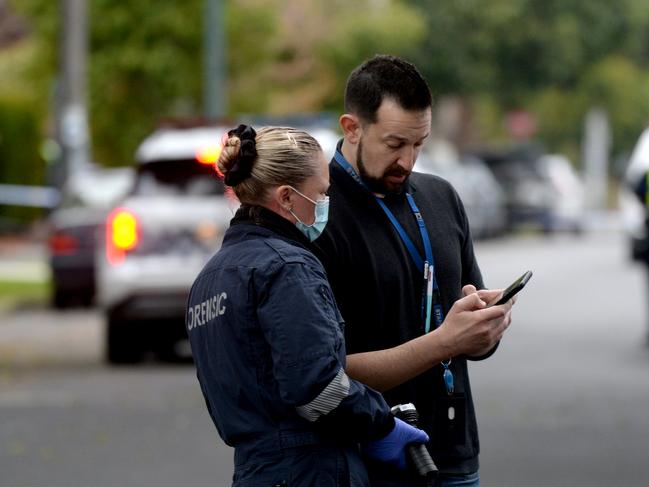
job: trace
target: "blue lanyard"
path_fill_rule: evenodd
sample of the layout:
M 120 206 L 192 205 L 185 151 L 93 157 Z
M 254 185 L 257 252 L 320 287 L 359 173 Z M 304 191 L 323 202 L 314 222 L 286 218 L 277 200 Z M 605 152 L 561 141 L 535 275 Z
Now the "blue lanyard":
M 436 326 L 440 326 L 444 318 L 439 289 L 435 273 L 435 265 L 431 242 L 422 216 L 411 194 L 406 192 L 406 197 L 412 212 L 416 219 L 423 243 L 426 261 L 423 259 L 403 227 L 382 199 L 375 195 L 376 200 L 401 238 L 417 268 L 424 270 L 424 286 L 422 302 L 422 313 L 425 317 L 425 324 L 426 334 L 431 330 L 431 312 Z M 334 156 L 337 163 L 362 187 L 371 192 L 367 186 L 338 149 Z

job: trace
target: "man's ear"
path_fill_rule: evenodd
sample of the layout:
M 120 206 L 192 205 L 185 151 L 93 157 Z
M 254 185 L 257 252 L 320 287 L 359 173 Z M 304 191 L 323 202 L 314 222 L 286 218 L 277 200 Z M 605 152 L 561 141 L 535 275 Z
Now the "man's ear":
M 359 119 L 356 115 L 348 114 L 344 114 L 340 117 L 339 121 L 342 131 L 344 137 L 347 142 L 354 145 L 358 144 L 361 136 L 362 130 L 361 124 Z

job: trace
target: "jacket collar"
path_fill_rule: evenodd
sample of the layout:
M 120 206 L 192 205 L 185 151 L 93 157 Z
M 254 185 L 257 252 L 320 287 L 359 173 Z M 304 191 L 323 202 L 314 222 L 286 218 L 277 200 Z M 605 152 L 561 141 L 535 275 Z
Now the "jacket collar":
M 238 209 L 230 223 L 232 226 L 245 224 L 252 225 L 266 229 L 286 239 L 299 244 L 307 249 L 310 243 L 307 237 L 292 223 L 278 214 L 262 206 L 244 204 Z

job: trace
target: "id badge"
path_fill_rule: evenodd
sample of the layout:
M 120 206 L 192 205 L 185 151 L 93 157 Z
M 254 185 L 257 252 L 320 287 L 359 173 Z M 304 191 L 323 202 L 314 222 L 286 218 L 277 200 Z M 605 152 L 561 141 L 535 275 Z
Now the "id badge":
M 434 432 L 443 438 L 445 444 L 460 446 L 465 444 L 466 440 L 466 399 L 464 394 L 452 394 L 454 395 L 442 396 L 436 399 L 436 404 L 434 422 Z

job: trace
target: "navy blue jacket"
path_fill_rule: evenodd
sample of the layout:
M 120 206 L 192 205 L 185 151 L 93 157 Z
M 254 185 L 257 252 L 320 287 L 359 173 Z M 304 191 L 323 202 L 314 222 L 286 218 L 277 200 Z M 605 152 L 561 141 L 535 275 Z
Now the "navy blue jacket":
M 264 208 L 244 206 L 238 212 L 226 233 L 222 247 L 205 266 L 194 283 L 189 296 L 186 323 L 199 381 L 211 416 L 223 441 L 236 448 L 240 458 L 260 452 L 321 442 L 345 444 L 384 437 L 392 428 L 394 423 L 387 404 L 379 393 L 347 377 L 344 371 L 346 353 L 343 335 L 344 323 L 336 305 L 322 265 L 307 248 L 308 241 L 291 222 Z

